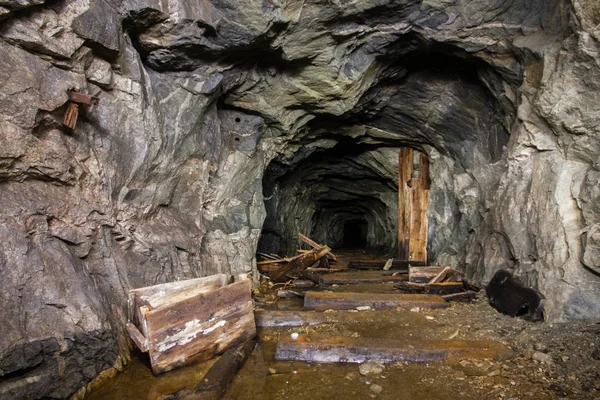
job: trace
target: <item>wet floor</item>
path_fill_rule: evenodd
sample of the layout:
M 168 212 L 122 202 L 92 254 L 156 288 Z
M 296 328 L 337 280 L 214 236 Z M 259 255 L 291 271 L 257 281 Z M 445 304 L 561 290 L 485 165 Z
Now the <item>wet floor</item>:
M 301 327 L 259 329 L 259 343 L 234 380 L 224 398 L 229 399 L 400 399 L 406 400 L 445 399 L 529 399 L 542 400 L 559 398 L 547 383 L 553 371 L 550 367 L 514 352 L 499 354 L 496 359 L 485 359 L 489 354 L 470 353 L 468 357 L 456 357 L 434 362 L 422 363 L 395 362 L 383 365 L 368 365 L 374 368 L 348 363 L 326 364 L 275 360 L 275 348 L 278 341 L 289 340 L 293 333 L 298 333 L 310 341 L 335 337 L 355 338 L 394 339 L 412 346 L 424 340 L 442 342 L 459 339 L 464 341 L 490 339 L 507 348 L 511 341 L 504 332 L 513 332 L 517 335 L 539 326 L 501 315 L 490 308 L 483 295 L 473 304 L 453 303 L 449 309 L 400 309 L 380 311 L 328 311 L 328 323 Z M 103 384 L 85 398 L 93 400 L 134 399 L 160 399 L 183 389 L 191 389 L 200 381 L 213 362 L 202 363 L 154 377 L 141 354 L 136 354 L 123 373 Z M 299 310 L 303 307 L 300 299 L 284 299 L 264 303 L 259 308 L 267 310 Z M 393 285 L 366 284 L 352 287 L 353 291 L 394 292 Z M 339 285 L 329 290 L 350 290 Z

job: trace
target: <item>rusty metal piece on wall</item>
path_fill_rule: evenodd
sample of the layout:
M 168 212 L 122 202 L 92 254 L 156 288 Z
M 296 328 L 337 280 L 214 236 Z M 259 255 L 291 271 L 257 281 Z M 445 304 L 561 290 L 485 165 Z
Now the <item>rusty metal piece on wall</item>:
M 97 105 L 99 102 L 99 98 L 88 94 L 82 93 L 74 89 L 69 91 L 69 102 L 63 121 L 63 125 L 71 130 L 75 130 L 79 111 L 79 104 L 88 105 L 88 106 Z

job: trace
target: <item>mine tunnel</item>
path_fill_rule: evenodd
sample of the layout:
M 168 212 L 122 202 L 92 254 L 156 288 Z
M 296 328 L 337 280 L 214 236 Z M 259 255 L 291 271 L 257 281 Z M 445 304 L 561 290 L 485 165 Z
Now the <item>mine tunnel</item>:
M 0 10 L 0 399 L 142 400 L 237 399 L 571 399 L 600 399 L 600 329 L 597 321 L 600 314 L 600 119 L 600 3 L 596 0 L 404 0 L 252 1 L 242 0 L 2 0 Z

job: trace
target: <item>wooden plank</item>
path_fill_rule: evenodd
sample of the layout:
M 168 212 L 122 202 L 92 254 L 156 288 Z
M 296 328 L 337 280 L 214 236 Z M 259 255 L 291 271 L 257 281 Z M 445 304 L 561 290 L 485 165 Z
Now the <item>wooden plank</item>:
M 62 124 L 66 127 L 72 130 L 75 130 L 78 116 L 79 107 L 76 103 L 70 102 L 67 107 Z
M 502 343 L 484 340 L 478 341 L 471 341 L 453 340 L 449 341 L 413 340 L 409 341 L 396 339 L 335 337 L 326 339 L 307 340 L 306 335 L 301 335 L 297 340 L 286 339 L 277 343 L 275 359 L 282 361 L 299 361 L 337 363 L 362 363 L 368 361 L 375 360 L 386 363 L 399 361 L 416 362 L 430 362 L 452 357 L 457 358 L 472 358 L 505 359 L 511 356 L 511 350 Z
M 302 298 L 304 297 L 304 293 L 302 292 L 286 289 L 281 289 L 277 291 L 277 297 L 280 298 Z
M 409 267 L 409 281 L 416 283 L 428 283 L 431 279 L 435 277 L 442 271 L 444 267 L 440 266 L 429 266 L 425 267 Z
M 196 361 L 208 359 L 228 348 L 255 336 L 256 332 L 251 294 L 251 283 L 247 279 L 214 290 L 206 293 L 201 293 L 172 305 L 153 310 L 147 313 L 146 320 L 148 332 L 145 336 L 149 341 L 149 354 L 154 374 L 168 371 L 176 367 Z
M 320 310 L 335 309 L 339 310 L 348 309 L 354 309 L 358 307 L 368 306 L 374 309 L 394 309 L 398 307 L 407 308 L 419 307 L 428 308 L 445 308 L 449 305 L 442 297 L 435 295 L 413 294 L 389 294 L 367 293 L 347 293 L 343 292 L 337 293 L 308 291 L 305 295 L 304 300 L 304 309 L 313 310 Z
M 341 284 L 379 283 L 390 282 L 399 282 L 408 280 L 408 275 L 400 273 L 392 270 L 388 271 L 380 270 L 366 270 L 364 271 L 354 271 L 336 272 L 324 275 L 321 278 L 320 283 L 324 285 Z
M 447 301 L 469 301 L 476 298 L 476 292 L 470 290 L 457 293 L 445 295 L 441 296 Z
M 441 271 L 440 271 L 438 275 L 437 275 L 428 282 L 431 284 L 441 282 L 453 269 L 450 267 L 446 267 Z
M 401 147 L 399 154 L 399 167 L 398 190 L 398 260 L 409 260 L 410 233 L 411 215 L 412 206 L 411 205 L 412 200 L 411 189 L 408 184 L 411 178 L 413 170 L 412 164 L 413 154 L 412 148 L 406 147 Z
M 304 235 L 300 233 L 299 232 L 298 237 L 299 239 L 310 246 L 314 249 L 318 249 L 319 248 L 323 246 Z M 331 252 L 330 252 L 326 255 L 334 261 L 337 261 L 337 257 Z
M 132 340 L 139 349 L 143 352 L 148 351 L 148 341 L 133 323 L 127 321 L 126 328 Z
M 98 98 L 91 95 L 79 92 L 75 90 L 71 90 L 69 93 L 69 101 L 70 99 L 73 103 L 74 102 L 91 106 L 92 105 L 96 105 L 100 102 Z
M 431 283 L 421 284 L 409 282 L 402 282 L 395 285 L 395 288 L 407 293 L 415 293 L 440 294 L 450 294 L 454 293 L 463 292 L 465 289 L 462 282 L 447 282 Z
M 216 362 L 207 373 L 199 384 L 192 390 L 184 390 L 169 396 L 168 400 L 218 400 L 224 395 L 234 378 L 256 346 L 256 340 L 248 340 L 248 341 L 226 351 Z
M 317 325 L 322 323 L 329 322 L 330 317 L 329 313 L 325 313 L 317 311 L 297 311 L 259 310 L 254 312 L 257 327 L 289 327 L 313 325 Z
M 308 253 L 302 254 L 298 256 L 293 260 L 285 264 L 281 265 L 281 267 L 273 271 L 269 271 L 268 276 L 275 282 L 282 282 L 288 279 L 287 275 L 297 271 L 304 270 L 315 263 L 322 257 L 332 250 L 328 247 L 324 246 Z
M 131 290 L 130 292 L 135 296 L 138 307 L 141 303 L 145 303 L 154 309 L 158 308 L 166 304 L 173 303 L 200 293 L 205 293 L 226 285 L 230 276 L 223 274 L 217 274 L 211 276 L 161 284 Z
M 379 261 L 348 261 L 348 269 L 357 270 L 382 270 L 386 262 L 387 261 L 383 260 Z M 391 270 L 403 272 L 408 273 L 409 266 L 421 266 L 425 264 L 422 262 L 413 262 L 406 260 L 398 260 L 394 259 L 392 263 Z
M 430 185 L 429 176 L 429 162 L 428 155 L 424 152 L 420 153 L 419 172 L 419 176 L 412 179 L 412 196 L 411 205 L 412 209 L 410 219 L 410 227 L 409 260 L 420 261 L 427 262 L 427 225 L 428 227 L 427 214 L 428 198 Z

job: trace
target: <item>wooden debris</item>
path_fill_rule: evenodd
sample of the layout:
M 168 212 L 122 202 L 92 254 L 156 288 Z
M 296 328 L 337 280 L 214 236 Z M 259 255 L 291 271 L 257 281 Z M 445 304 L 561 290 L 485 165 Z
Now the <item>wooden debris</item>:
M 251 294 L 251 282 L 246 280 L 228 284 L 229 277 L 223 274 L 209 277 L 162 284 L 130 291 L 130 298 L 134 302 L 133 311 L 133 319 L 127 328 L 134 342 L 143 351 L 148 351 L 153 372 L 159 374 L 196 361 L 212 358 L 217 354 L 256 335 Z
M 451 357 L 460 358 L 475 358 L 504 359 L 511 356 L 511 350 L 506 346 L 498 342 L 488 341 L 464 341 L 460 340 L 442 341 L 412 341 L 376 338 L 359 338 L 337 337 L 309 341 L 305 335 L 300 335 L 297 340 L 287 339 L 277 343 L 275 360 L 320 362 L 335 363 L 339 362 L 362 363 L 368 361 L 375 360 L 386 363 L 399 361 L 416 362 L 429 362 Z
M 331 317 L 329 313 L 325 313 L 317 311 L 281 311 L 275 310 L 263 311 L 255 311 L 255 318 L 257 327 L 291 327 L 298 326 L 317 325 L 322 323 L 329 322 Z
M 353 293 L 342 292 L 338 293 L 308 291 L 305 295 L 304 300 L 304 309 L 321 310 L 334 309 L 341 310 L 367 306 L 373 309 L 394 309 L 398 307 L 407 308 L 419 307 L 428 308 L 444 308 L 448 306 L 447 302 L 441 297 L 436 295 L 404 294 Z
M 225 394 L 233 379 L 241 368 L 256 346 L 256 340 L 248 340 L 248 341 L 226 351 L 211 368 L 193 391 L 181 391 L 169 397 L 169 400 L 218 400 Z
M 432 283 L 420 284 L 409 282 L 401 282 L 394 287 L 406 293 L 416 293 L 439 294 L 449 294 L 454 293 L 463 292 L 465 289 L 462 282 L 448 282 Z
M 349 261 L 348 265 L 348 269 L 355 270 L 381 270 L 385 266 L 386 260 L 380 261 Z M 405 260 L 400 260 L 394 259 L 392 263 L 391 270 L 405 272 L 403 273 L 408 273 L 409 266 L 422 266 L 425 264 L 422 262 L 413 262 Z
M 450 267 L 446 267 L 441 271 L 440 271 L 438 275 L 437 275 L 428 282 L 431 284 L 441 282 L 445 279 L 448 274 L 454 270 Z
M 310 280 L 305 280 L 297 279 L 292 282 L 292 285 L 297 288 L 309 288 L 315 286 L 315 282 L 314 282 Z
M 399 273 L 396 271 L 371 270 L 373 271 L 354 271 L 336 272 L 321 276 L 320 283 L 324 285 L 341 284 L 377 283 L 394 282 L 406 281 L 409 277 L 405 274 Z
M 304 297 L 304 293 L 292 290 L 286 289 L 281 289 L 277 291 L 277 297 L 280 298 L 302 298 Z
M 257 253 L 257 254 L 265 259 L 270 260 L 280 260 L 281 258 L 274 255 L 258 252 Z
M 441 296 L 447 301 L 470 301 L 476 298 L 476 293 L 475 291 L 467 290 L 469 291 L 465 291 L 452 294 L 445 295 Z
M 79 111 L 79 104 L 87 105 L 89 106 L 96 105 L 100 102 L 98 98 L 84 93 L 79 92 L 74 89 L 68 92 L 69 96 L 69 102 L 63 120 L 63 125 L 71 130 L 75 130 L 77 122 Z
M 317 249 L 324 246 L 317 243 L 311 239 L 304 235 L 299 233 L 298 236 L 299 239 L 310 246 L 314 249 Z M 327 254 L 328 258 L 330 258 L 334 261 L 338 261 L 336 255 L 331 252 Z
M 267 274 L 273 282 L 282 282 L 288 279 L 288 274 L 291 274 L 297 271 L 304 270 L 317 262 L 321 258 L 331 251 L 330 247 L 324 246 L 317 249 L 313 249 L 312 251 L 294 257 L 287 262 L 282 264 L 279 268 L 268 271 Z
M 391 259 L 388 259 L 383 268 L 384 271 L 386 271 L 390 270 L 393 264 L 393 258 L 389 258 Z
M 409 267 L 409 281 L 416 283 L 427 283 L 437 276 L 445 267 L 439 266 L 427 266 L 425 267 Z

